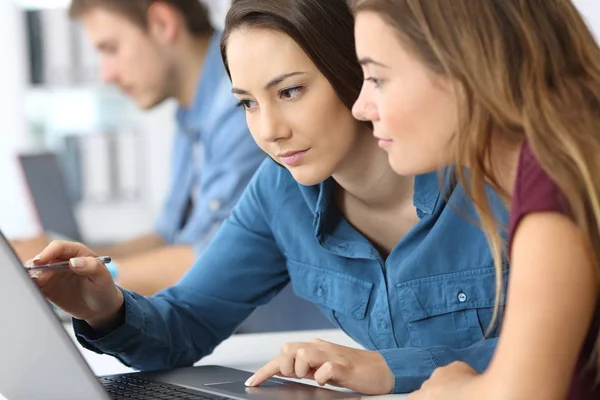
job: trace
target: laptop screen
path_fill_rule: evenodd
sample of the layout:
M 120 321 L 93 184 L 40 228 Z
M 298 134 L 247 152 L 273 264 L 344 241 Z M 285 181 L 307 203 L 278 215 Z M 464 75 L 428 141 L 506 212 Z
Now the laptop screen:
M 0 270 L 2 274 L 0 281 L 0 307 L 2 307 L 2 325 L 0 329 L 0 354 L 2 354 L 0 365 L 0 394 L 8 399 L 47 400 L 55 399 L 68 400 L 106 400 L 107 396 L 89 367 L 34 282 L 22 266 L 4 236 L 0 232 Z
M 67 184 L 56 154 L 48 152 L 36 154 L 23 154 L 18 156 L 41 224 L 45 232 L 56 234 L 74 241 L 82 241 L 83 239 L 73 211 L 73 202 L 69 196 Z

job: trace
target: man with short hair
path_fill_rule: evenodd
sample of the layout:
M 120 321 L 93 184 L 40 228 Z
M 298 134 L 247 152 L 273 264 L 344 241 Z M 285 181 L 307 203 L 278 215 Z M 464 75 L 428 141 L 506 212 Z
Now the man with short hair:
M 99 254 L 112 256 L 117 262 L 116 280 L 120 286 L 148 296 L 173 285 L 180 279 L 209 242 L 236 202 L 255 171 L 265 156 L 255 143 L 246 125 L 244 112 L 231 93 L 231 84 L 222 63 L 219 44 L 221 34 L 213 30 L 206 7 L 197 0 L 73 0 L 69 10 L 71 18 L 79 21 L 101 56 L 101 75 L 104 82 L 117 85 L 142 109 L 150 109 L 173 97 L 179 104 L 176 116 L 178 128 L 175 138 L 172 159 L 172 183 L 162 212 L 155 225 L 155 231 L 110 248 L 96 249 Z

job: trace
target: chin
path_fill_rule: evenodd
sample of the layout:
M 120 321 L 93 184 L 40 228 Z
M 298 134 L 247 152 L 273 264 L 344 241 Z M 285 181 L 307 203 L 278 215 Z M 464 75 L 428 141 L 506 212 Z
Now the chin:
M 286 167 L 290 172 L 295 180 L 300 184 L 306 186 L 312 186 L 320 184 L 331 176 L 331 174 L 322 173 L 322 172 L 311 166 L 305 165 L 291 168 Z
M 142 110 L 150 110 L 161 104 L 164 100 L 164 99 L 145 97 L 147 98 L 137 98 L 135 99 L 135 103 L 138 108 Z
M 414 176 L 429 173 L 437 170 L 436 166 L 427 166 L 422 163 L 416 162 L 411 162 L 411 160 L 405 157 L 399 160 L 390 156 L 389 158 L 389 162 L 392 169 L 395 173 L 401 176 Z

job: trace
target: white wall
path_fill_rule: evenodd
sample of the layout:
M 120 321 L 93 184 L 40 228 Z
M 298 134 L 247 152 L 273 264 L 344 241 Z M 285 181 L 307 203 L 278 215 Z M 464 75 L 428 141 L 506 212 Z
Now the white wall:
M 223 27 L 226 13 L 229 7 L 230 2 L 227 0 L 201 0 L 206 4 L 210 10 L 212 14 L 212 18 L 213 22 L 217 27 L 221 28 Z
M 35 98 L 35 92 L 29 88 L 26 52 L 24 17 L 20 8 L 11 0 L 0 0 L 0 51 L 7 62 L 0 63 L 0 229 L 10 238 L 30 236 L 42 232 L 40 227 L 16 158 L 17 153 L 22 150 L 31 150 L 33 143 L 28 143 L 28 125 L 26 117 L 26 99 Z M 175 130 L 174 113 L 175 109 L 173 101 L 149 112 L 134 112 L 132 116 L 134 129 L 142 135 L 144 144 L 141 156 L 145 161 L 144 169 L 143 198 L 138 204 L 100 205 L 82 205 L 77 211 L 84 234 L 91 240 L 103 241 L 124 239 L 151 229 L 155 218 L 161 207 L 170 179 L 169 173 L 172 137 Z M 80 125 L 98 123 L 89 114 L 96 111 L 94 95 L 86 89 L 81 89 L 79 98 L 83 100 L 82 109 L 74 114 L 72 97 L 78 93 L 64 93 L 48 106 L 47 99 L 41 102 L 46 108 L 42 114 L 50 114 L 46 122 L 53 121 L 49 125 L 63 127 L 65 132 L 77 132 Z M 41 98 L 52 96 L 53 89 L 43 90 Z M 65 118 L 70 119 L 71 125 L 65 122 Z M 34 102 L 33 108 L 41 105 Z
M 580 11 L 584 16 L 588 24 L 594 32 L 597 38 L 600 39 L 600 0 L 573 0 L 573 3 L 578 7 Z
M 0 51 L 3 60 L 0 64 L 0 228 L 9 236 L 22 236 L 32 234 L 36 229 L 36 223 L 31 212 L 30 206 L 26 200 L 26 193 L 21 183 L 20 173 L 15 157 L 15 151 L 25 144 L 26 123 L 24 113 L 26 78 L 25 47 L 24 39 L 23 18 L 17 6 L 12 1 L 0 0 Z

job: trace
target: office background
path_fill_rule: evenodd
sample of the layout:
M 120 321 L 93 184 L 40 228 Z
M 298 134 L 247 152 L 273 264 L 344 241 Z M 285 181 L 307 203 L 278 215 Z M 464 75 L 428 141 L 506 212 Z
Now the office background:
M 71 192 L 76 201 L 76 213 L 85 236 L 94 241 L 101 241 L 125 239 L 150 229 L 160 207 L 168 186 L 171 138 L 174 132 L 174 102 L 169 102 L 150 112 L 140 112 L 115 89 L 103 86 L 97 79 L 97 58 L 77 26 L 69 22 L 66 16 L 65 0 L 0 0 L 0 108 L 0 229 L 12 238 L 24 237 L 40 233 L 41 229 L 17 160 L 17 155 L 49 149 L 60 153 L 67 169 Z M 600 38 L 600 0 L 574 0 L 596 33 Z M 212 10 L 215 24 L 221 27 L 229 0 L 205 0 Z M 119 182 L 115 183 L 109 172 L 116 162 L 119 167 Z
M 3 194 L 0 198 L 0 229 L 13 239 L 41 233 L 41 228 L 17 158 L 18 154 L 52 150 L 60 154 L 76 205 L 75 210 L 85 237 L 95 242 L 116 241 L 148 231 L 153 224 L 168 186 L 171 139 L 175 129 L 174 119 L 175 105 L 172 100 L 150 112 L 141 112 L 116 89 L 102 85 L 97 78 L 97 56 L 77 25 L 70 22 L 66 14 L 67 0 L 0 0 L 0 46 L 3 54 L 0 69 L 0 119 L 3 123 L 0 138 L 0 186 Z M 222 26 L 228 4 L 228 0 L 207 0 L 216 26 Z M 117 162 L 119 182 L 115 183 L 109 173 Z

